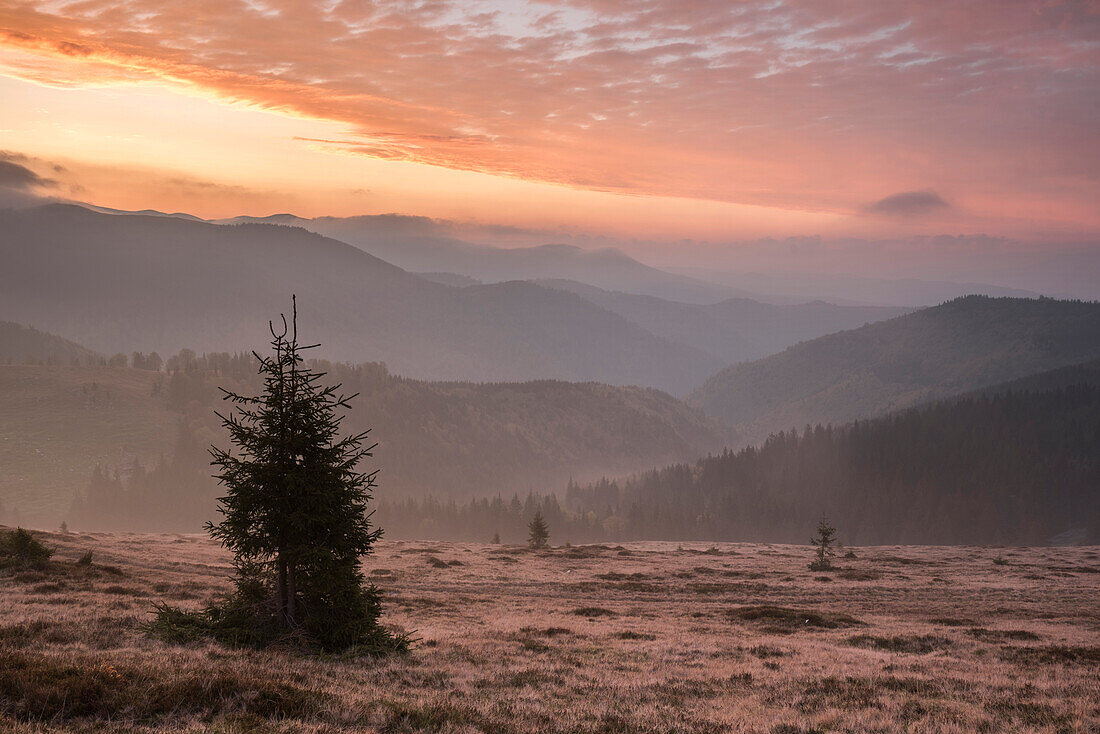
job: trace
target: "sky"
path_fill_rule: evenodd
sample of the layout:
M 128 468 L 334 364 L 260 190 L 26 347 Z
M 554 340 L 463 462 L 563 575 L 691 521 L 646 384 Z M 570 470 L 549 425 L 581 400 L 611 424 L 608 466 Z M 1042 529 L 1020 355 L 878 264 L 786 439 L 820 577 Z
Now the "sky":
M 739 242 L 764 238 L 851 238 L 915 242 L 934 257 L 933 237 L 981 237 L 1039 248 L 1100 242 L 1100 2 L 775 0 L 742 2 L 703 0 L 567 0 L 562 2 L 301 0 L 0 0 L 0 188 L 121 208 L 184 211 L 208 218 L 290 212 L 305 216 L 398 212 L 461 221 L 652 242 Z M 715 248 L 680 246 L 698 259 Z

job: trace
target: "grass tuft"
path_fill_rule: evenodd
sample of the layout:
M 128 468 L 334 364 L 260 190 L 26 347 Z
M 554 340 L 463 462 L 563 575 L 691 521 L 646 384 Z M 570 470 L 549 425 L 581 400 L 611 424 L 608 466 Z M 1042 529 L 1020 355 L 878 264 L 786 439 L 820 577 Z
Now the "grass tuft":
M 821 612 L 766 605 L 756 605 L 736 608 L 728 611 L 727 615 L 732 619 L 766 624 L 766 631 L 781 633 L 789 633 L 809 628 L 832 629 L 864 625 L 861 621 L 846 614 Z
M 1006 662 L 1028 664 L 1077 664 L 1095 666 L 1100 664 L 1100 646 L 1077 646 L 1052 645 L 1048 646 L 1003 646 L 997 655 Z
M 978 640 L 983 642 L 994 643 L 1009 641 L 1038 641 L 1042 639 L 1038 634 L 1027 630 L 996 630 L 979 627 L 972 627 L 966 631 L 971 636 Z
M 881 574 L 874 571 L 868 571 L 849 569 L 839 571 L 838 575 L 840 579 L 855 581 L 866 581 L 877 580 L 881 578 Z
M 571 614 L 591 618 L 616 616 L 616 612 L 602 607 L 589 606 L 587 607 L 582 607 L 572 610 Z
M 858 635 L 848 639 L 846 643 L 851 646 L 898 653 L 925 654 L 951 647 L 954 643 L 948 638 L 931 635 L 909 636 L 886 636 Z

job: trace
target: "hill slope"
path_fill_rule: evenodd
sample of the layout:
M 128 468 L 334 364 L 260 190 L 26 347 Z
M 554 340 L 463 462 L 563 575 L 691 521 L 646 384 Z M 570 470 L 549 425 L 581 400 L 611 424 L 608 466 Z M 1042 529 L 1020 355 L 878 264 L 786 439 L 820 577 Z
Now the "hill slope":
M 756 362 L 734 365 L 716 374 L 691 396 L 691 403 L 732 424 L 744 426 L 750 438 L 763 438 L 771 432 L 812 423 L 841 423 L 1035 373 L 1100 357 L 1100 303 L 970 296 L 896 318 L 812 340 Z
M 0 502 L 9 512 L 18 511 L 22 522 L 56 527 L 76 490 L 84 488 L 95 465 L 125 466 L 138 457 L 151 461 L 171 452 L 177 416 L 168 410 L 163 400 L 151 396 L 157 373 L 124 368 L 14 365 L 0 367 L 0 444 Z
M 682 395 L 722 365 L 711 356 L 657 336 L 574 295 L 522 282 L 458 289 L 421 279 L 347 244 L 296 228 L 272 225 L 217 225 L 169 217 L 105 215 L 74 206 L 51 205 L 28 210 L 0 213 L 0 312 L 12 319 L 71 338 L 106 353 L 136 349 L 166 354 L 185 346 L 204 351 L 263 345 L 267 320 L 288 309 L 290 293 L 299 295 L 303 333 L 324 345 L 324 356 L 343 361 L 384 361 L 401 374 L 431 379 L 508 380 L 547 378 L 656 386 Z
M 9 321 L 0 321 L 0 363 L 10 363 L 14 364 L 36 362 L 55 364 L 88 364 L 100 358 L 95 352 L 66 339 Z
M 382 468 L 380 496 L 395 498 L 426 493 L 456 497 L 558 486 L 570 478 L 623 473 L 699 455 L 730 443 L 729 431 L 664 393 L 650 389 L 545 381 L 501 384 L 435 383 L 395 377 L 377 364 L 354 367 L 330 365 L 332 382 L 342 382 L 347 392 L 361 392 L 345 424 L 349 431 L 372 429 L 372 438 L 380 443 L 372 465 Z M 0 466 L 0 504 L 19 511 L 26 521 L 59 522 L 76 492 L 87 487 L 94 465 L 101 464 L 127 471 L 135 458 L 148 466 L 160 457 L 172 457 L 185 446 L 198 457 L 186 469 L 199 479 L 183 491 L 195 494 L 196 503 L 176 498 L 175 515 L 152 522 L 165 507 L 131 502 L 117 508 L 98 508 L 117 517 L 117 523 L 99 522 L 88 527 L 196 529 L 213 508 L 203 445 L 224 441 L 212 410 L 222 407 L 217 385 L 248 391 L 256 389 L 251 359 L 219 355 L 197 360 L 174 375 L 126 368 L 86 367 L 0 366 Z M 179 517 L 182 507 L 203 513 L 199 519 Z M 179 484 L 178 477 L 168 476 L 164 484 Z M 126 525 L 126 517 L 143 523 Z M 177 426 L 187 427 L 182 440 Z

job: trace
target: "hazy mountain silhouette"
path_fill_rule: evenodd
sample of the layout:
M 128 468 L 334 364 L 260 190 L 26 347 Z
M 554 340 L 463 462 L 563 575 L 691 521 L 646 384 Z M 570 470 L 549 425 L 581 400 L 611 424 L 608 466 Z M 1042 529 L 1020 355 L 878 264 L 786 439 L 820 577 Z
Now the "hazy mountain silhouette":
M 864 306 L 839 306 L 819 301 L 794 305 L 774 305 L 747 299 L 730 299 L 712 304 L 684 304 L 650 296 L 608 291 L 574 281 L 546 280 L 539 284 L 570 291 L 643 327 L 653 333 L 688 345 L 714 355 L 727 363 L 754 360 L 773 354 L 799 342 L 904 314 L 908 309 L 892 307 Z
M 1035 291 L 985 283 L 941 281 L 915 278 L 878 278 L 863 276 L 822 273 L 768 273 L 752 272 L 738 273 L 692 268 L 673 267 L 670 271 L 733 288 L 751 287 L 768 294 L 763 300 L 770 302 L 801 302 L 821 300 L 840 305 L 880 305 L 915 308 L 932 306 L 959 297 L 976 294 L 997 297 L 1016 297 L 1033 298 L 1042 295 Z
M 430 281 L 454 287 L 466 287 L 474 285 L 484 285 L 483 281 L 467 276 L 460 275 L 452 273 L 434 272 L 417 272 L 416 275 Z
M 168 213 L 152 209 L 136 210 L 124 210 L 90 204 L 82 202 L 72 202 L 77 205 L 97 212 L 109 214 L 124 215 L 151 216 L 186 219 L 192 221 L 207 221 L 196 216 L 181 212 Z
M 704 408 L 709 414 L 744 428 L 746 435 L 758 439 L 772 432 L 815 423 L 840 423 L 876 415 L 931 399 L 952 395 L 1031 374 L 1100 357 L 1100 303 L 970 296 L 883 322 L 805 342 L 763 360 L 730 366 L 709 379 L 691 398 L 691 402 Z
M 655 386 L 682 395 L 722 365 L 709 355 L 658 336 L 575 295 L 529 283 L 513 282 L 456 289 L 420 278 L 350 245 L 297 228 L 255 224 L 224 226 L 172 217 L 109 215 L 70 205 L 50 205 L 21 211 L 0 212 L 0 315 L 74 339 L 104 353 L 135 350 L 169 353 L 186 346 L 201 350 L 230 350 L 263 344 L 267 320 L 288 308 L 291 292 L 299 296 L 303 334 L 325 346 L 321 356 L 344 361 L 384 361 L 397 373 L 415 377 L 487 381 L 550 378 Z
M 589 250 L 566 244 L 548 244 L 531 247 L 506 248 L 478 245 L 440 234 L 438 223 L 427 218 L 395 215 L 371 215 L 341 218 L 335 217 L 301 218 L 286 213 L 265 217 L 237 217 L 218 221 L 226 223 L 271 223 L 298 226 L 354 245 L 386 261 L 413 272 L 449 273 L 488 282 L 516 280 L 564 279 L 578 281 L 605 289 L 650 295 L 690 303 L 712 303 L 739 295 L 752 295 L 747 291 L 668 272 L 645 265 L 614 248 Z

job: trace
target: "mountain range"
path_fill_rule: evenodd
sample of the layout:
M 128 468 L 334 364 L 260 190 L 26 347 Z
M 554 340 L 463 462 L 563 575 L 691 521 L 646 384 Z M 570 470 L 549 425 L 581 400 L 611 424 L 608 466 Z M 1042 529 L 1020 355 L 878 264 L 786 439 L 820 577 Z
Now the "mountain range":
M 340 362 L 384 361 L 397 374 L 424 379 L 487 381 L 554 379 L 651 386 L 682 396 L 729 363 L 757 358 L 809 338 L 905 312 L 901 309 L 838 306 L 822 303 L 780 306 L 736 298 L 692 304 L 598 287 L 599 283 L 659 291 L 698 287 L 698 283 L 643 266 L 618 253 L 535 247 L 523 253 L 485 248 L 495 258 L 516 258 L 513 273 L 556 273 L 587 278 L 585 282 L 563 278 L 479 283 L 458 275 L 420 277 L 346 243 L 294 226 L 266 223 L 214 224 L 179 215 L 114 214 L 59 204 L 0 213 L 0 315 L 71 339 L 105 354 L 135 350 L 168 353 L 187 346 L 201 351 L 223 351 L 264 344 L 267 320 L 288 309 L 292 292 L 300 298 L 303 333 L 323 345 L 323 356 Z M 555 270 L 538 264 L 545 260 L 573 265 Z
M 580 281 L 603 289 L 643 294 L 689 303 L 712 303 L 737 295 L 749 295 L 747 291 L 650 267 L 613 248 L 585 249 L 564 243 L 510 248 L 475 244 L 444 235 L 438 223 L 427 218 L 392 215 L 370 215 L 341 218 L 335 217 L 301 218 L 287 213 L 268 217 L 237 217 L 217 221 L 224 224 L 251 223 L 270 223 L 300 227 L 353 245 L 380 258 L 412 272 L 448 273 L 490 283 L 517 280 L 559 279 Z
M 120 210 L 81 204 L 94 210 L 112 214 L 159 216 L 225 224 L 260 223 L 296 226 L 352 244 L 373 255 L 412 272 L 461 276 L 483 282 L 554 279 L 574 280 L 607 290 L 655 296 L 684 303 L 707 304 L 733 298 L 745 298 L 768 304 L 791 305 L 821 300 L 836 305 L 868 306 L 873 305 L 914 308 L 931 306 L 966 295 L 1034 298 L 1043 295 L 1056 298 L 1095 297 L 1098 292 L 1093 282 L 1098 263 L 1095 248 L 1083 243 L 1063 249 L 1053 261 L 1038 253 L 1014 252 L 995 259 L 970 255 L 968 268 L 949 280 L 934 276 L 874 277 L 859 273 L 788 269 L 761 272 L 746 264 L 743 270 L 691 266 L 667 259 L 677 246 L 670 244 L 662 250 L 667 264 L 655 268 L 631 257 L 605 239 L 599 247 L 541 243 L 554 240 L 555 234 L 487 225 L 473 225 L 419 216 L 391 214 L 306 218 L 287 213 L 260 217 L 241 216 L 205 221 L 188 214 Z M 735 254 L 742 246 L 757 251 L 761 242 L 730 242 L 723 249 Z M 988 271 L 1004 282 L 976 282 L 975 275 Z M 867 243 L 844 241 L 851 246 Z
M 265 344 L 268 320 L 290 310 L 290 294 L 297 294 L 303 336 L 323 344 L 322 356 L 339 361 L 385 361 L 395 373 L 429 379 L 501 381 L 547 378 L 654 386 L 682 395 L 723 365 L 718 358 L 656 335 L 573 294 L 522 281 L 455 289 L 414 275 L 347 244 L 293 227 L 254 224 L 220 225 L 160 216 L 118 216 L 65 205 L 0 213 L 0 315 L 58 334 L 104 353 L 155 350 L 164 354 L 187 346 L 203 351 L 225 351 Z

